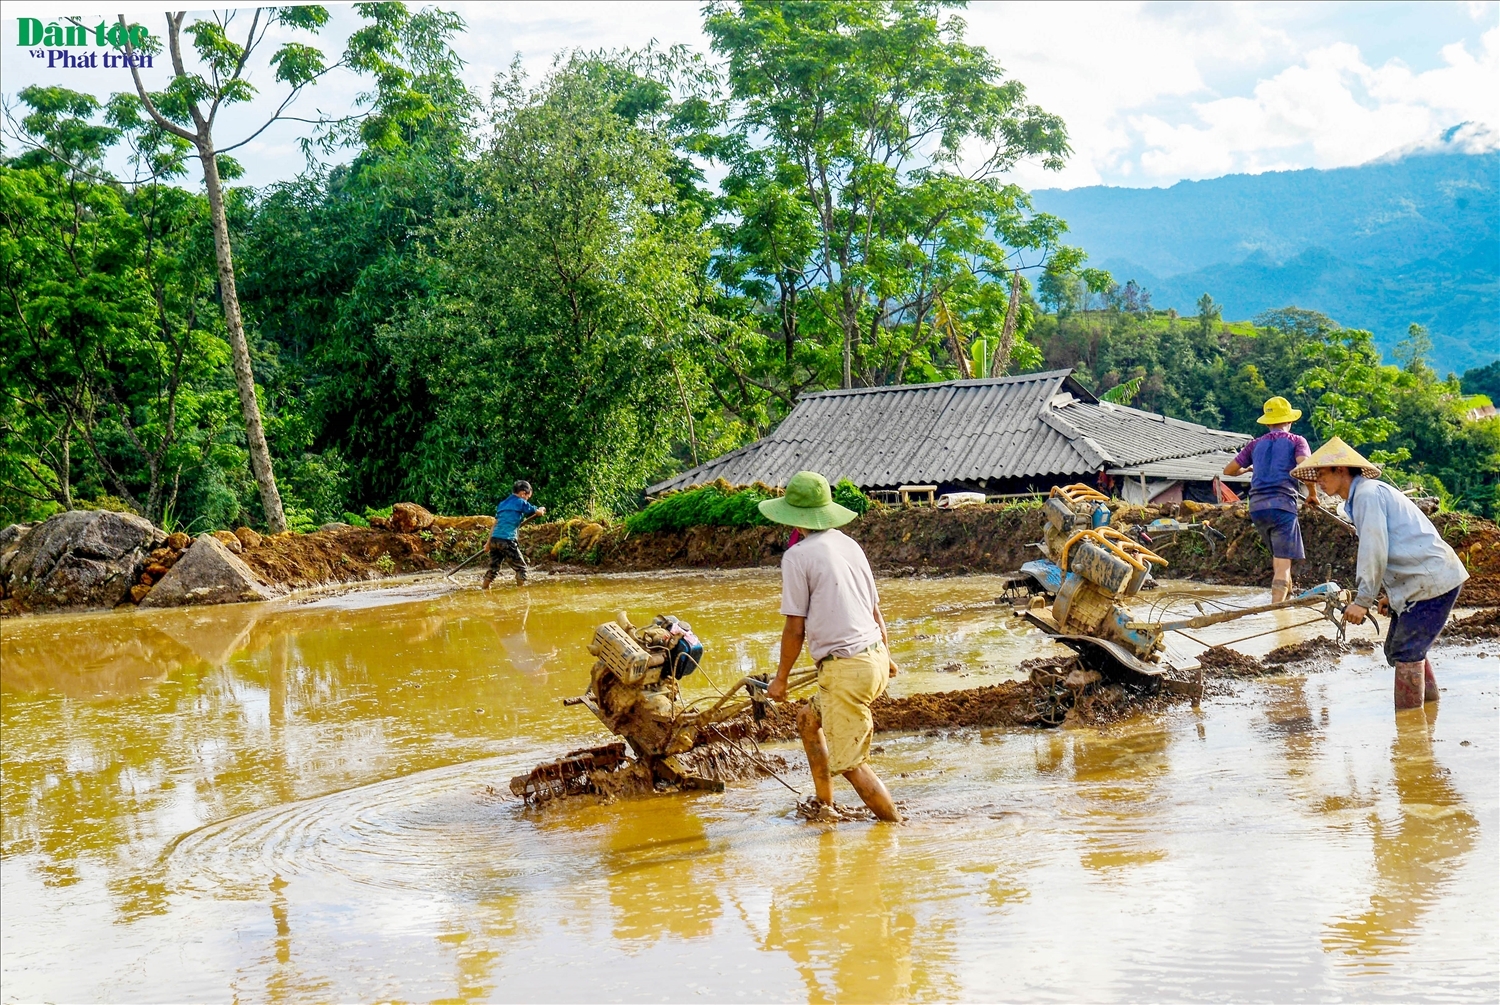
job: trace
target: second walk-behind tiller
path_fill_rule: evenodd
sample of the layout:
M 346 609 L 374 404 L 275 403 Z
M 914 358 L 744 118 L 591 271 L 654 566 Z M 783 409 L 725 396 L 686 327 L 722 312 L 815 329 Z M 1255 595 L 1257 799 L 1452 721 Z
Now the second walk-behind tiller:
M 1183 681 L 1168 675 L 1174 670 L 1194 669 L 1197 661 L 1185 660 L 1176 668 L 1166 658 L 1166 635 L 1176 631 L 1203 645 L 1186 632 L 1265 613 L 1296 608 L 1315 609 L 1343 633 L 1342 611 L 1352 598 L 1334 582 L 1326 582 L 1279 603 L 1208 612 L 1198 605 L 1200 613 L 1191 617 L 1155 620 L 1139 617 L 1129 606 L 1156 568 L 1168 568 L 1168 562 L 1142 544 L 1106 525 L 1075 530 L 1063 540 L 1059 532 L 1072 526 L 1054 518 L 1053 507 L 1049 509 L 1049 550 L 1055 557 L 1059 581 L 1050 607 L 1041 603 L 1022 612 L 1025 618 L 1057 641 L 1075 650 L 1086 667 L 1112 678 L 1159 685 L 1177 692 L 1201 695 L 1201 681 Z

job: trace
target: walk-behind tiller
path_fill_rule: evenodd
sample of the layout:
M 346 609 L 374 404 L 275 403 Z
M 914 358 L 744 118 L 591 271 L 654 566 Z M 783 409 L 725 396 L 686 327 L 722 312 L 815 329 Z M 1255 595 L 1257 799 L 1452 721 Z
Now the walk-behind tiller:
M 598 772 L 614 772 L 627 763 L 626 745 L 652 785 L 669 785 L 685 790 L 724 791 L 724 782 L 714 777 L 718 761 L 729 758 L 758 767 L 773 775 L 765 759 L 753 746 L 753 724 L 763 718 L 768 704 L 766 675 L 743 677 L 725 692 L 685 702 L 680 697 L 678 679 L 696 670 L 703 651 L 687 625 L 671 615 L 659 616 L 648 626 L 637 628 L 621 611 L 616 621 L 599 624 L 587 649 L 596 657 L 585 694 L 564 700 L 565 705 L 583 705 L 624 742 L 576 751 L 510 780 L 511 792 L 531 803 L 592 790 Z M 816 669 L 793 674 L 788 684 L 793 691 L 815 681 Z
M 1283 602 L 1207 613 L 1199 602 L 1197 616 L 1167 620 L 1141 619 L 1127 604 L 1141 589 L 1154 568 L 1168 568 L 1168 561 L 1119 531 L 1105 526 L 1074 531 L 1056 551 L 1060 580 L 1051 606 L 1040 604 L 1024 611 L 1022 616 L 1059 642 L 1075 650 L 1086 667 L 1119 680 L 1156 683 L 1175 692 L 1201 696 L 1201 675 L 1190 682 L 1167 676 L 1173 670 L 1197 670 L 1197 660 L 1186 660 L 1177 668 L 1165 659 L 1165 635 L 1174 631 L 1201 645 L 1212 646 L 1187 632 L 1263 613 L 1296 608 L 1319 609 L 1320 616 L 1335 625 L 1341 639 L 1344 631 L 1342 612 L 1352 598 L 1334 582 L 1325 582 Z

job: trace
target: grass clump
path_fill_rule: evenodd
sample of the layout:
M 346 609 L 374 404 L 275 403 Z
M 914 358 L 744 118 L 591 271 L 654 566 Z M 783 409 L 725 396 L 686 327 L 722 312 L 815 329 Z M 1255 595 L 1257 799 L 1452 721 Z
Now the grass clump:
M 711 484 L 667 495 L 625 519 L 625 528 L 632 533 L 659 531 L 680 531 L 696 526 L 719 526 L 742 527 L 771 525 L 756 508 L 759 502 L 781 494 L 775 488 L 759 483 L 749 486 L 733 486 L 721 479 Z

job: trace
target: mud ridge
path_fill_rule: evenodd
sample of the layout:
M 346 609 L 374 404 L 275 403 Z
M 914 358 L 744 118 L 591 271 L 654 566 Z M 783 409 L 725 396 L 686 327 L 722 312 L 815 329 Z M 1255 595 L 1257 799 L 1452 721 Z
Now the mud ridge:
M 1440 636 L 1440 640 L 1480 640 L 1500 638 L 1500 607 L 1475 613 L 1465 618 L 1456 620 L 1448 625 Z
M 1038 554 L 1028 543 L 1042 540 L 1041 508 L 1025 503 L 938 510 L 928 507 L 877 507 L 843 529 L 863 547 L 873 567 L 884 576 L 988 574 L 1014 571 Z M 520 542 L 531 562 L 562 571 L 648 571 L 660 569 L 722 569 L 778 566 L 787 536 L 782 527 L 697 527 L 681 532 L 627 533 L 622 526 L 575 520 L 522 528 Z M 1157 535 L 1151 546 L 1171 563 L 1165 577 L 1225 585 L 1269 585 L 1270 557 L 1243 504 L 1217 506 L 1190 502 L 1160 506 L 1128 506 L 1117 502 L 1112 506 L 1115 525 L 1141 525 L 1162 517 L 1207 524 L 1225 537 L 1212 549 L 1199 534 Z M 1488 520 L 1462 514 L 1438 513 L 1432 520 L 1472 573 L 1459 601 L 1463 606 L 1500 606 L 1500 528 Z M 1295 581 L 1310 584 L 1331 576 L 1341 582 L 1352 582 L 1358 542 L 1351 528 L 1327 511 L 1303 510 L 1301 526 L 1308 559 L 1294 564 Z

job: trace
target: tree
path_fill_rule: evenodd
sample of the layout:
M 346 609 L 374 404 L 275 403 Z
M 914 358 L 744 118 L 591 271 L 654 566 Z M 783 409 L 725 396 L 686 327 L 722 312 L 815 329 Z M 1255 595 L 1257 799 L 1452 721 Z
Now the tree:
M 1060 220 L 1031 214 L 1027 194 L 996 179 L 1025 155 L 1058 169 L 1069 151 L 1062 120 L 1025 101 L 1025 91 L 982 49 L 963 42 L 963 21 L 942 14 L 948 2 L 710 3 L 704 25 L 715 51 L 726 57 L 733 118 L 730 140 L 719 149 L 729 166 L 727 247 L 751 253 L 749 258 L 721 271 L 745 295 L 765 299 L 745 313 L 747 321 L 773 317 L 785 364 L 802 363 L 806 372 L 773 375 L 780 387 L 834 382 L 844 387 L 901 378 L 945 338 L 934 316 L 940 296 L 954 317 L 987 310 L 996 280 L 1013 275 L 1013 249 L 1033 249 L 1041 266 L 1063 232 Z M 738 368 L 734 379 L 769 384 L 749 369 Z M 811 337 L 819 343 L 799 358 L 795 345 Z
M 1222 317 L 1222 305 L 1215 302 L 1210 294 L 1206 292 L 1197 301 L 1198 312 L 1197 319 L 1199 334 L 1205 338 L 1211 337 L 1215 332 L 1216 328 Z
M 1370 332 L 1356 329 L 1342 329 L 1325 341 L 1312 342 L 1304 347 L 1303 356 L 1308 366 L 1297 386 L 1298 393 L 1315 396 L 1310 419 L 1320 438 L 1340 437 L 1353 446 L 1383 442 L 1399 430 L 1398 424 L 1389 418 L 1398 388 L 1410 383 L 1397 368 L 1382 366 Z M 1396 462 L 1406 459 L 1406 454 L 1379 456 L 1382 452 L 1374 451 L 1370 458 L 1377 463 Z
M 515 477 L 528 477 L 556 512 L 601 515 L 632 509 L 640 488 L 667 458 L 674 439 L 688 433 L 682 403 L 698 380 L 691 347 L 700 321 L 693 306 L 710 247 L 696 205 L 681 200 L 672 176 L 676 159 L 653 111 L 621 102 L 634 87 L 628 68 L 599 57 L 575 57 L 529 92 L 517 72 L 497 93 L 494 140 L 478 165 L 478 196 L 472 209 L 447 225 L 438 254 L 437 294 L 382 334 L 403 379 L 421 382 L 434 397 L 434 420 L 423 432 L 405 486 L 412 496 L 442 507 L 486 509 Z
M 1433 347 L 1433 342 L 1425 327 L 1419 324 L 1413 323 L 1409 325 L 1407 338 L 1398 342 L 1394 348 L 1393 354 L 1403 369 L 1410 373 L 1429 378 L 1436 376 L 1427 362 Z
M 138 102 L 122 94 L 111 102 L 104 125 L 93 121 L 101 108 L 92 97 L 60 88 L 29 87 L 19 97 L 32 111 L 11 130 L 28 152 L 0 169 L 0 282 L 9 310 L 0 315 L 0 372 L 10 400 L 5 415 L 4 481 L 12 494 L 72 509 L 76 481 L 95 481 L 142 515 L 160 523 L 176 503 L 184 472 L 201 467 L 228 425 L 223 394 L 211 386 L 228 359 L 227 347 L 212 327 L 213 278 L 207 267 L 205 201 L 163 181 L 182 170 L 182 146 L 140 118 Z M 145 177 L 129 185 L 103 175 L 103 154 L 123 138 L 132 143 L 132 161 Z M 86 459 L 72 455 L 75 437 L 86 447 Z
M 220 108 L 249 100 L 256 91 L 244 74 L 251 58 L 275 26 L 316 31 L 329 19 L 325 7 L 311 5 L 298 7 L 255 8 L 242 43 L 230 39 L 229 31 L 237 15 L 234 11 L 186 24 L 186 10 L 167 14 L 167 45 L 170 53 L 172 76 L 165 90 L 153 95 L 146 90 L 135 58 L 129 61 L 136 92 L 147 113 L 160 129 L 193 145 L 202 168 L 218 269 L 218 289 L 228 335 L 252 470 L 258 487 L 267 525 L 273 533 L 285 530 L 287 525 L 256 394 L 255 379 L 239 300 L 223 188 L 224 155 L 255 138 L 285 113 L 297 96 L 329 70 L 320 51 L 301 42 L 285 41 L 271 57 L 275 79 L 290 89 L 274 115 L 242 141 L 217 149 L 214 130 Z M 187 32 L 203 70 L 190 72 L 184 57 L 183 32 Z M 134 57 L 135 49 L 127 34 L 124 51 Z
M 432 9 L 410 14 L 398 4 L 378 4 L 351 43 L 350 65 L 374 77 L 374 89 L 360 100 L 370 111 L 320 136 L 321 150 L 354 150 L 352 161 L 267 187 L 248 205 L 236 256 L 246 314 L 276 348 L 285 368 L 271 396 L 289 411 L 298 403 L 307 420 L 296 450 L 311 449 L 321 458 L 334 451 L 347 461 L 348 493 L 380 506 L 395 501 L 416 461 L 413 451 L 422 432 L 433 420 L 434 402 L 421 378 L 398 372 L 379 330 L 436 295 L 438 243 L 444 223 L 462 214 L 479 199 L 472 176 L 473 124 L 479 105 L 460 79 L 462 65 L 449 44 L 463 24 L 456 16 Z

